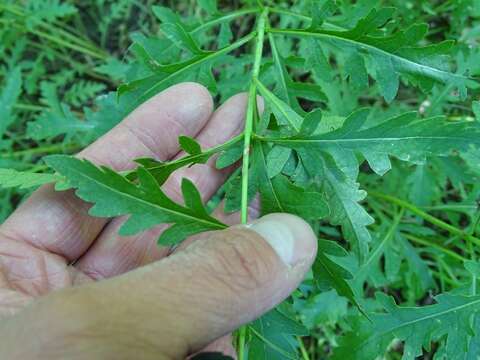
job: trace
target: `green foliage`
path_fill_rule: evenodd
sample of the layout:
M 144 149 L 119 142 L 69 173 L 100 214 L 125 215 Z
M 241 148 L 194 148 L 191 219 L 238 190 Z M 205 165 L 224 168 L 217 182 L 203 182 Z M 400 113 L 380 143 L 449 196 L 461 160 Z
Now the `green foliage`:
M 249 349 L 249 358 L 262 360 L 273 359 L 277 360 L 295 358 L 297 353 L 294 335 L 307 335 L 309 332 L 295 321 L 291 319 L 277 310 L 273 310 L 254 322 L 249 329 L 253 336 Z
M 14 69 L 13 68 L 12 72 L 0 94 L 0 116 L 1 120 L 0 127 L 0 133 L 3 134 L 12 123 L 15 119 L 13 111 L 13 107 L 15 104 L 21 92 L 22 88 L 21 70 L 18 67 Z
M 480 348 L 480 321 L 477 291 L 478 273 L 480 152 L 479 59 L 480 9 L 476 0 L 433 1 L 301 0 L 219 2 L 211 0 L 165 2 L 151 7 L 139 2 L 98 0 L 87 4 L 57 0 L 20 2 L 7 0 L 0 4 L 0 98 L 2 217 L 6 216 L 27 189 L 56 181 L 58 189 L 74 188 L 79 197 L 93 204 L 91 215 L 105 217 L 128 215 L 120 234 L 131 235 L 161 224 L 171 224 L 158 241 L 163 244 L 176 244 L 194 233 L 226 228 L 208 212 L 224 199 L 226 211 L 246 213 L 251 201 L 258 197 L 262 214 L 285 212 L 296 214 L 311 223 L 319 237 L 319 250 L 312 272 L 289 300 L 235 335 L 242 359 L 295 359 L 299 358 L 372 359 L 379 357 L 412 359 L 418 356 L 440 359 L 474 359 Z M 249 102 L 244 133 L 211 149 L 203 149 L 194 138 L 179 137 L 179 145 L 185 154 L 175 160 L 135 159 L 139 168 L 122 173 L 65 155 L 48 156 L 44 166 L 42 155 L 76 152 L 108 131 L 141 104 L 168 87 L 182 81 L 196 81 L 206 86 L 219 102 L 247 90 Z M 207 207 L 193 183 L 183 180 L 181 205 L 169 198 L 160 187 L 178 170 L 212 160 L 219 169 L 237 168 Z M 264 97 L 264 114 L 256 114 L 256 94 Z
M 53 174 L 41 173 L 23 172 L 19 172 L 12 169 L 0 169 L 0 186 L 4 188 L 18 187 L 21 189 L 26 189 L 46 184 L 63 180 L 61 176 Z
M 362 311 L 355 298 L 355 295 L 347 280 L 351 280 L 353 277 L 351 273 L 335 262 L 334 258 L 348 256 L 348 253 L 340 246 L 334 242 L 325 240 L 319 240 L 318 245 L 318 252 L 316 260 L 313 266 L 313 271 L 316 284 L 319 290 L 324 291 L 334 288 L 338 294 L 348 299 Z
M 448 294 L 443 294 L 436 297 L 437 304 L 418 308 L 398 307 L 391 298 L 383 294 L 378 294 L 377 299 L 387 312 L 373 316 L 372 322 L 364 321 L 354 325 L 353 332 L 341 339 L 340 345 L 334 354 L 333 359 L 371 359 L 379 355 L 379 349 L 386 349 L 395 338 L 404 341 L 404 353 L 402 359 L 411 360 L 422 355 L 422 348 L 430 349 L 430 342 L 442 338 L 446 339 L 445 354 L 447 359 L 464 359 L 475 332 L 472 326 L 476 314 L 480 308 L 480 296 L 464 296 Z
M 175 244 L 189 236 L 204 231 L 222 229 L 226 227 L 207 213 L 197 189 L 189 180 L 184 179 L 182 183 L 182 192 L 186 206 L 179 205 L 166 196 L 151 173 L 142 168 L 138 169 L 138 184 L 132 183 L 124 177 L 105 167 L 99 168 L 86 160 L 80 160 L 72 157 L 57 155 L 52 155 L 45 160 L 48 165 L 66 178 L 69 186 L 76 189 L 76 194 L 82 199 L 96 204 L 88 211 L 92 216 L 105 217 L 113 217 L 123 215 L 131 215 L 119 231 L 122 236 L 134 235 L 155 225 L 163 223 L 173 224 L 170 228 L 162 233 L 158 243 L 165 245 Z
M 83 104 L 89 99 L 94 98 L 106 88 L 105 84 L 89 81 L 80 81 L 75 83 L 66 91 L 64 96 L 66 101 L 70 103 L 75 107 L 79 107 Z

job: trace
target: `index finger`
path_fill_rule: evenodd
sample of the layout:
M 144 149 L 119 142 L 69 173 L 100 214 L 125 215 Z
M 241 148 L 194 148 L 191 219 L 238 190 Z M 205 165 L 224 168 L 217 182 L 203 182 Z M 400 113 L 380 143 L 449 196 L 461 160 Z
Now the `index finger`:
M 203 86 L 193 83 L 184 83 L 169 88 L 142 105 L 112 130 L 83 151 L 78 156 L 88 159 L 99 165 L 106 165 L 117 170 L 126 170 L 135 167 L 133 159 L 141 157 L 153 157 L 164 161 L 174 156 L 178 151 L 178 136 L 183 135 L 194 137 L 203 127 L 211 116 L 213 104 L 210 94 Z M 26 242 L 33 246 L 62 256 L 71 261 L 80 257 L 89 247 L 108 220 L 89 216 L 88 211 L 90 205 L 75 197 L 73 192 L 57 193 L 50 184 L 38 190 L 9 217 L 0 229 L 2 234 L 11 238 Z

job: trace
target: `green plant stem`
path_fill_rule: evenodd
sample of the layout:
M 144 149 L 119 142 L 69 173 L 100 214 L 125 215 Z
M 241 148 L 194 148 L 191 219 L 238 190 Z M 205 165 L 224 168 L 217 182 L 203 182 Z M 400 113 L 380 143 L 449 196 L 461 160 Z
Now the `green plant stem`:
M 244 145 L 242 171 L 241 206 L 241 223 L 245 225 L 248 221 L 248 198 L 250 155 L 250 150 L 255 116 L 257 111 L 257 103 L 256 99 L 257 89 L 257 85 L 256 80 L 259 76 L 262 59 L 266 25 L 268 14 L 268 8 L 265 8 L 258 19 L 257 28 L 257 40 L 255 49 L 253 70 L 252 71 L 252 79 L 250 84 L 244 134 Z M 244 353 L 246 333 L 246 326 L 242 326 L 239 331 L 239 337 L 238 360 L 244 360 Z
M 72 34 L 68 31 L 63 29 L 59 23 L 49 23 L 43 20 L 38 22 L 38 25 L 53 33 L 60 34 L 69 40 L 99 53 L 105 53 L 103 54 L 108 55 L 104 50 L 100 48 L 94 43 L 88 39 L 84 39 L 81 35 L 77 34 Z M 22 8 L 14 5 L 0 5 L 0 9 L 3 9 L 9 12 L 22 18 L 25 18 L 27 15 Z M 33 30 L 27 29 L 30 32 L 36 33 L 34 29 Z
M 43 165 L 33 164 L 31 168 L 28 170 L 31 172 L 38 173 L 42 173 L 50 169 L 49 168 L 49 167 L 45 165 Z
M 181 74 L 186 72 L 196 66 L 202 63 L 205 63 L 223 55 L 227 54 L 239 48 L 257 37 L 257 31 L 252 31 L 252 32 L 233 43 L 219 50 L 211 52 L 207 55 L 195 59 L 195 61 L 191 61 L 186 65 L 180 69 L 171 73 L 146 91 L 137 99 L 137 103 L 142 103 L 146 101 L 159 92 L 163 88 L 165 84 Z M 122 90 L 120 88 L 119 92 L 120 96 L 122 94 Z
M 200 158 L 218 153 L 242 140 L 244 135 L 240 134 L 226 142 L 211 148 L 205 150 L 201 153 L 196 155 L 188 155 L 172 161 L 170 162 L 162 163 L 162 167 L 164 166 L 179 165 L 185 166 L 191 163 Z M 135 170 L 123 173 L 125 177 L 126 176 L 137 171 Z M 159 167 L 151 167 L 150 170 L 151 172 Z
M 447 283 L 453 287 L 458 286 L 459 284 L 451 279 L 443 275 L 443 273 L 438 271 L 432 270 L 431 269 L 432 274 L 436 276 L 440 279 L 441 282 L 443 282 Z M 445 286 L 442 285 L 442 292 L 444 292 Z
M 466 259 L 460 255 L 432 241 L 427 240 L 413 235 L 403 233 L 403 236 L 407 239 L 413 242 L 429 247 L 434 248 L 445 254 L 445 255 L 449 256 L 454 259 L 459 261 L 464 262 Z
M 285 9 L 278 7 L 270 7 L 270 12 L 273 13 L 283 15 L 285 15 L 298 18 L 298 19 L 309 22 L 312 20 L 311 17 L 295 12 Z
M 421 217 L 425 220 L 452 234 L 457 235 L 477 245 L 480 245 L 480 240 L 474 236 L 467 233 L 462 230 L 455 227 L 429 214 L 410 203 L 392 196 L 371 190 L 369 190 L 368 194 L 376 198 L 381 199 L 400 206 L 410 211 L 416 215 Z
M 30 31 L 23 26 L 16 24 L 12 24 L 12 22 L 4 19 L 0 19 L 0 23 L 8 24 L 11 26 L 23 31 L 27 31 L 41 38 L 47 39 L 53 43 L 69 49 L 74 50 L 85 55 L 86 55 L 103 60 L 107 60 L 108 56 L 98 53 L 92 50 L 69 42 L 69 41 L 61 39 L 53 35 L 47 33 L 38 29 L 34 31 Z
M 239 329 L 238 338 L 238 345 L 237 343 L 238 349 L 238 358 L 239 360 L 243 360 L 245 356 L 244 354 L 246 342 L 247 328 L 247 326 L 243 326 Z
M 476 213 L 468 231 L 468 234 L 473 236 L 475 232 L 476 227 L 477 227 L 480 220 L 480 213 Z M 471 294 L 472 296 L 476 295 L 477 291 L 477 277 L 473 272 L 471 275 Z M 475 261 L 476 261 L 476 256 L 472 241 L 468 240 L 467 243 L 467 247 L 469 252 L 470 258 L 470 260 Z
M 35 111 L 43 111 L 49 108 L 46 106 L 35 105 L 31 104 L 21 103 L 17 103 L 12 106 L 16 109 L 20 110 Z
M 245 124 L 244 137 L 244 147 L 242 171 L 242 185 L 241 208 L 241 222 L 245 225 L 248 221 L 248 177 L 250 161 L 250 149 L 253 132 L 253 128 L 255 116 L 257 109 L 257 103 L 256 99 L 257 89 L 257 79 L 259 75 L 262 60 L 265 32 L 266 24 L 268 13 L 268 8 L 265 8 L 259 18 L 257 26 L 257 41 L 255 49 L 255 58 L 252 73 L 252 79 L 249 90 L 247 111 Z
M 300 350 L 303 360 L 310 360 L 310 357 L 301 337 L 297 336 L 297 340 L 299 344 L 300 348 Z
M 380 257 L 387 245 L 391 240 L 394 236 L 399 226 L 404 215 L 404 208 L 401 208 L 399 212 L 395 216 L 391 225 L 387 233 L 384 237 L 380 244 L 370 253 L 368 258 L 359 270 L 359 273 L 366 271 L 368 271 L 370 266 L 372 262 Z
M 230 21 L 234 20 L 239 17 L 257 13 L 262 9 L 255 7 L 251 8 L 240 9 L 219 17 L 206 22 L 191 30 L 191 34 L 197 34 L 214 26 Z M 176 47 L 176 45 L 172 44 L 163 51 L 167 53 Z
M 213 19 L 202 24 L 197 27 L 190 32 L 193 34 L 195 34 L 212 27 L 235 19 L 242 16 L 253 14 L 260 12 L 261 10 L 258 6 L 253 8 L 246 8 L 231 12 L 220 17 Z
M 438 257 L 440 258 L 437 258 L 437 263 L 445 269 L 445 271 L 449 277 L 453 280 L 458 283 L 460 283 L 460 281 L 452 270 L 452 269 L 445 261 L 442 257 Z
M 308 16 L 295 12 L 285 9 L 277 7 L 270 7 L 270 12 L 278 14 L 285 15 L 298 18 L 299 19 L 307 22 L 311 22 L 312 18 Z M 348 30 L 344 28 L 334 24 L 327 22 L 323 22 L 325 29 L 340 31 L 345 31 Z
M 70 43 L 70 42 L 44 32 L 37 29 L 32 33 L 40 37 L 42 37 L 52 42 L 62 46 L 90 56 L 96 58 L 103 60 L 105 60 L 109 57 L 107 55 L 99 53 L 90 49 L 74 44 Z
M 69 57 L 57 50 L 53 48 L 51 50 L 54 55 L 59 59 L 67 63 L 72 67 L 76 68 L 77 71 L 84 73 L 89 76 L 95 79 L 103 81 L 110 84 L 114 86 L 118 86 L 117 82 L 103 75 L 92 70 L 91 66 L 84 63 L 77 61 L 71 57 Z M 41 50 L 45 47 L 42 44 L 31 41 L 29 41 L 29 45 L 40 50 Z M 0 18 L 0 24 L 2 21 Z
M 1 153 L 0 158 L 5 159 L 11 158 L 15 158 L 27 156 L 33 156 L 43 154 L 61 152 L 72 152 L 80 149 L 80 146 L 75 144 L 69 145 L 57 144 L 50 145 L 29 149 L 23 150 L 7 153 Z

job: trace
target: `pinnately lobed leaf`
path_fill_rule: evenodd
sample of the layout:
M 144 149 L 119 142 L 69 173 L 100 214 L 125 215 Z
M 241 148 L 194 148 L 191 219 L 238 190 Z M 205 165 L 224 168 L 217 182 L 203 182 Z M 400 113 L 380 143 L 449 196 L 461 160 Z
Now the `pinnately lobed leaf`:
M 266 360 L 275 359 L 279 360 L 288 359 L 293 359 L 297 358 L 297 350 L 294 335 L 307 335 L 309 331 L 292 319 L 277 310 L 273 310 L 268 313 L 250 325 L 249 329 L 253 337 L 249 347 L 249 355 L 251 359 Z
M 13 112 L 13 107 L 17 99 L 20 95 L 22 90 L 22 85 L 21 68 L 18 67 L 12 70 L 11 75 L 8 79 L 4 87 L 0 89 L 0 134 L 3 135 L 6 130 L 11 124 L 15 118 Z
M 362 154 L 374 171 L 380 175 L 384 175 L 391 167 L 388 156 L 394 156 L 400 159 L 417 163 L 422 163 L 428 155 L 443 156 L 451 154 L 453 150 L 467 151 L 471 148 L 476 148 L 480 146 L 480 127 L 477 123 L 467 122 L 448 122 L 442 117 L 437 117 L 426 119 L 418 119 L 416 113 L 408 113 L 388 120 L 377 126 L 369 128 L 362 128 L 367 118 L 369 109 L 362 109 L 354 113 L 346 119 L 343 127 L 335 131 L 325 134 L 303 137 L 292 137 L 288 139 L 271 139 L 274 143 L 299 150 L 305 149 L 329 153 L 338 161 L 343 158 L 351 158 L 353 153 L 358 153 Z M 341 163 L 336 164 L 341 167 Z
M 37 187 L 45 184 L 59 182 L 63 180 L 63 177 L 55 174 L 39 173 L 26 172 L 22 172 L 11 169 L 0 169 L 0 187 L 4 188 L 8 188 L 17 187 L 21 189 L 25 189 Z
M 76 189 L 76 193 L 81 199 L 95 204 L 90 210 L 91 215 L 101 217 L 112 217 L 124 215 L 130 215 L 120 231 L 121 235 L 133 235 L 163 223 L 173 225 L 162 234 L 159 240 L 161 244 L 170 245 L 175 244 L 189 236 L 202 231 L 224 229 L 225 225 L 213 218 L 206 212 L 196 188 L 189 180 L 184 179 L 182 185 L 182 191 L 185 201 L 185 206 L 179 205 L 166 196 L 153 176 L 145 168 L 138 168 L 138 184 L 133 183 L 121 175 L 106 167 L 98 167 L 86 160 L 82 160 L 68 156 L 58 155 L 47 157 L 45 161 L 52 168 L 65 177 L 70 187 Z
M 374 33 L 377 29 L 382 27 L 394 16 L 395 8 L 383 8 L 379 10 L 373 8 L 368 15 L 359 21 L 353 29 L 327 30 L 320 28 L 315 19 L 310 29 L 272 29 L 272 33 L 293 36 L 310 38 L 328 47 L 338 49 L 348 55 L 351 71 L 356 69 L 357 73 L 350 71 L 350 75 L 356 84 L 364 82 L 365 76 L 360 74 L 364 73 L 365 60 L 373 63 L 375 71 L 370 74 L 379 82 L 380 91 L 388 103 L 396 97 L 398 91 L 400 74 L 404 75 L 411 81 L 418 85 L 423 89 L 431 89 L 435 81 L 453 85 L 459 89 L 462 97 L 466 97 L 466 87 L 472 85 L 472 80 L 460 74 L 451 73 L 445 66 L 445 58 L 453 44 L 450 40 L 443 43 L 421 47 L 416 44 L 425 37 L 428 27 L 424 24 L 415 24 L 405 29 L 389 35 L 379 37 Z M 312 56 L 321 59 L 320 53 L 311 52 Z M 321 66 L 325 70 L 327 66 Z
M 368 251 L 368 244 L 371 238 L 366 227 L 374 222 L 358 203 L 365 198 L 366 194 L 358 190 L 356 183 L 359 164 L 356 155 L 362 155 L 377 174 L 384 175 L 391 167 L 389 156 L 393 156 L 399 159 L 422 164 L 427 156 L 445 156 L 457 151 L 466 151 L 480 146 L 480 127 L 478 123 L 470 122 L 449 122 L 441 117 L 418 119 L 415 113 L 408 113 L 388 120 L 378 125 L 367 128 L 363 127 L 370 110 L 362 109 L 355 112 L 346 119 L 342 126 L 333 131 L 317 133 L 313 129 L 322 128 L 322 118 L 309 116 L 304 120 L 289 106 L 264 89 L 266 103 L 272 107 L 274 114 L 283 119 L 281 123 L 292 130 L 300 128 L 295 135 L 283 138 L 276 133 L 262 140 L 295 150 L 309 176 L 317 179 L 321 185 L 324 197 L 330 208 L 330 219 L 333 224 L 342 226 L 346 237 L 350 240 L 360 259 L 364 259 Z M 291 126 L 301 121 L 301 125 Z
M 480 309 L 480 296 L 464 296 L 445 293 L 436 297 L 436 304 L 418 308 L 398 307 L 392 299 L 386 295 L 378 293 L 377 298 L 387 313 L 371 315 L 371 322 L 363 320 L 354 325 L 353 331 L 341 339 L 339 346 L 335 351 L 332 359 L 369 360 L 383 354 L 391 342 L 396 338 L 405 342 L 403 360 L 413 360 L 418 356 L 422 356 L 422 349 L 429 350 L 432 342 L 446 336 L 446 354 L 448 359 L 456 360 L 465 359 L 464 354 L 468 353 L 469 343 L 479 329 L 472 330 L 472 321 Z
M 316 284 L 320 291 L 326 291 L 332 288 L 336 290 L 337 294 L 346 298 L 353 304 L 364 314 L 364 311 L 358 302 L 353 290 L 348 281 L 352 279 L 353 275 L 347 270 L 335 262 L 334 257 L 346 257 L 348 254 L 342 247 L 333 241 L 323 240 L 319 240 L 317 257 L 312 269 L 313 271 Z

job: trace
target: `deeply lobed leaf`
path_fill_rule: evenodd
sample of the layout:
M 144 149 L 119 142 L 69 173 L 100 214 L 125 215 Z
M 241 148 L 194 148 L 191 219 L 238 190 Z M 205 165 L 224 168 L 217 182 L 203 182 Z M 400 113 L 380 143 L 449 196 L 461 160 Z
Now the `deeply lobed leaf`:
M 46 163 L 66 178 L 70 187 L 76 189 L 76 194 L 85 201 L 95 203 L 89 212 L 92 216 L 109 217 L 128 215 L 128 219 L 119 231 L 121 235 L 133 235 L 161 224 L 169 224 L 173 225 L 160 236 L 159 243 L 173 245 L 196 233 L 209 230 L 216 230 L 226 228 L 223 224 L 209 215 L 201 202 L 199 192 L 189 180 L 183 179 L 182 190 L 185 202 L 185 206 L 177 204 L 162 191 L 158 183 L 150 172 L 143 168 L 138 168 L 138 185 L 110 169 L 105 167 L 97 167 L 88 161 L 66 156 L 57 155 L 46 158 Z

